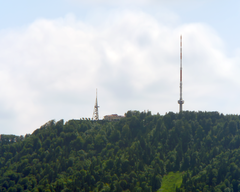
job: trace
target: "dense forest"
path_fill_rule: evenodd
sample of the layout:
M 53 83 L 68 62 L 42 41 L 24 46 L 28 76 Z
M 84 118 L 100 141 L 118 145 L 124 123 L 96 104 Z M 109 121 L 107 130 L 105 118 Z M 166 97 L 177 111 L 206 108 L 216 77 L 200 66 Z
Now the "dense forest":
M 184 112 L 177 114 L 170 112 L 164 115 L 153 115 L 149 112 L 128 111 L 120 121 L 112 122 L 107 121 L 71 120 L 64 123 L 63 119 L 55 123 L 53 119 L 26 137 L 16 137 L 12 135 L 2 135 L 0 142 L 0 191 L 12 191 L 16 192 L 27 191 L 41 192 L 46 191 L 58 192 L 63 191 L 102 191 L 112 191 L 119 192 L 123 191 L 150 192 L 157 191 L 161 186 L 163 176 L 172 171 L 179 171 L 183 173 L 181 187 L 176 188 L 176 192 L 190 191 L 233 192 L 240 191 L 240 115 L 224 115 L 217 112 Z

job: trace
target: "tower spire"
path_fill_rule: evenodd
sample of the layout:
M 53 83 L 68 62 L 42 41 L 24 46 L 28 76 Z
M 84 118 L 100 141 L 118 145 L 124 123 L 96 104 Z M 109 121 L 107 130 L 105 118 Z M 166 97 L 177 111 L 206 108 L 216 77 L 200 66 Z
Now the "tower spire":
M 98 109 L 99 108 L 97 98 L 97 88 L 96 91 L 96 99 L 94 108 L 93 113 L 93 118 L 91 119 L 95 120 L 99 120 L 99 116 Z
M 184 100 L 182 98 L 182 34 L 180 37 L 180 99 L 178 100 L 179 108 L 179 113 L 182 112 L 182 105 L 184 104 Z

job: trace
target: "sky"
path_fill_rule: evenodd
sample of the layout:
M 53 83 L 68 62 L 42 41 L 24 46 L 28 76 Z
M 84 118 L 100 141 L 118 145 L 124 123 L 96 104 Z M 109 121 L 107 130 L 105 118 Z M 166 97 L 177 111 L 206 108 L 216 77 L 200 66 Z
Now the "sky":
M 195 111 L 217 111 L 224 114 L 240 114 L 240 76 L 240 27 L 239 23 L 240 13 L 240 2 L 236 0 L 225 1 L 209 0 L 114 0 L 91 0 L 87 1 L 79 0 L 45 0 L 39 1 L 21 0 L 1 1 L 0 14 L 0 134 L 8 134 L 23 135 L 28 134 L 39 128 L 50 120 L 58 121 L 62 119 L 66 122 L 71 119 L 92 118 L 97 88 L 100 119 L 109 114 L 115 114 L 124 115 L 128 110 L 151 111 L 153 115 L 159 113 L 163 115 L 171 111 L 178 113 L 180 53 L 179 47 L 181 34 L 183 38 L 183 90 L 184 110 Z

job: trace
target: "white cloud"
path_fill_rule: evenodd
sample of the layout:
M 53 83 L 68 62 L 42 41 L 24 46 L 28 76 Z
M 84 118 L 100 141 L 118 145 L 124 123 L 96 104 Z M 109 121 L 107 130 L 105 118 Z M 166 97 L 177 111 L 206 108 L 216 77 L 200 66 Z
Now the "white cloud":
M 163 114 L 168 111 L 178 111 L 177 101 L 179 96 L 179 34 L 183 35 L 183 54 L 184 93 L 183 97 L 186 101 L 184 105 L 184 109 L 197 110 L 218 110 L 225 113 L 237 113 L 237 96 L 239 92 L 233 88 L 239 85 L 240 81 L 236 78 L 237 62 L 240 58 L 238 53 L 235 58 L 228 58 L 224 53 L 224 44 L 214 31 L 204 24 L 192 24 L 176 27 L 171 27 L 164 25 L 148 14 L 141 12 L 124 11 L 112 14 L 110 18 L 96 26 L 76 20 L 73 16 L 69 15 L 64 18 L 53 20 L 41 19 L 36 21 L 24 29 L 17 31 L 10 31 L 0 37 L 0 78 L 1 82 L 0 91 L 0 133 L 6 133 L 21 134 L 30 133 L 49 120 L 63 118 L 67 120 L 72 118 L 91 117 L 95 98 L 95 87 L 99 90 L 100 116 L 110 113 L 118 113 L 122 114 L 128 110 L 149 110 Z M 225 106 L 222 105 L 224 99 Z

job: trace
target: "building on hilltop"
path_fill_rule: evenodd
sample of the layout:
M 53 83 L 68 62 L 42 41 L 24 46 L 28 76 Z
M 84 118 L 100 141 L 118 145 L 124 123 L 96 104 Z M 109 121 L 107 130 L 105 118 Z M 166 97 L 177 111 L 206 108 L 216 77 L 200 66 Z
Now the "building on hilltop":
M 124 118 L 124 116 L 120 116 L 116 114 L 111 114 L 113 115 L 108 115 L 104 116 L 104 120 L 113 121 L 117 121 L 121 119 L 122 118 Z

